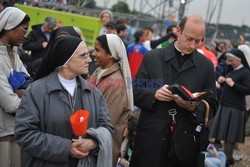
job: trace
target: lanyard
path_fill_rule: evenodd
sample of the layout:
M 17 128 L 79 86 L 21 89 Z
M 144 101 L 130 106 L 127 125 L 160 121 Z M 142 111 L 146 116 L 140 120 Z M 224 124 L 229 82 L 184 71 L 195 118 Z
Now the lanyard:
M 76 85 L 75 91 L 73 96 L 73 98 L 69 92 L 68 93 L 69 103 L 71 111 L 71 113 L 73 113 L 75 109 L 76 102 L 77 92 L 77 87 Z

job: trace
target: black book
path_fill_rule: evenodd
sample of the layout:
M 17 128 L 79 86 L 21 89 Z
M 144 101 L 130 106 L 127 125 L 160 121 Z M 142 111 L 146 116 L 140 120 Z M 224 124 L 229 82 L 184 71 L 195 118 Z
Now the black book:
M 188 101 L 199 101 L 207 97 L 213 93 L 214 92 L 210 89 L 206 89 L 198 91 L 193 93 L 185 87 L 183 86 L 178 85 L 180 84 L 175 84 L 171 85 L 167 88 L 174 94 L 176 94 L 180 96 L 183 100 Z

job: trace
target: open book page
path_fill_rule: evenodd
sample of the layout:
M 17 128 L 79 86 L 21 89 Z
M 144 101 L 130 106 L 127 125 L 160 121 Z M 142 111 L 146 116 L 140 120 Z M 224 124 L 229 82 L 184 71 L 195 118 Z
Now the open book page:
M 192 94 L 193 98 L 194 99 L 198 98 L 198 97 L 207 93 L 208 92 L 197 92 Z
M 201 100 L 205 98 L 213 93 L 211 89 L 202 90 L 197 92 L 193 93 L 188 89 L 184 86 L 181 86 L 177 84 L 172 84 L 174 85 L 171 85 L 167 88 L 174 94 L 176 94 L 180 96 L 183 100 L 190 101 L 197 101 Z

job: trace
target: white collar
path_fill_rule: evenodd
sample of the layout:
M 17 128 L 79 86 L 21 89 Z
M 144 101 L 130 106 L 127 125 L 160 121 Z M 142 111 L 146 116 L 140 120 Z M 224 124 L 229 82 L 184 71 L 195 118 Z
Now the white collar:
M 240 64 L 238 67 L 234 68 L 234 71 L 238 70 L 244 67 L 243 64 Z
M 181 56 L 184 56 L 186 54 L 180 50 L 176 45 L 177 40 L 176 42 L 175 40 L 174 45 L 174 46 L 178 52 L 179 51 L 181 54 Z

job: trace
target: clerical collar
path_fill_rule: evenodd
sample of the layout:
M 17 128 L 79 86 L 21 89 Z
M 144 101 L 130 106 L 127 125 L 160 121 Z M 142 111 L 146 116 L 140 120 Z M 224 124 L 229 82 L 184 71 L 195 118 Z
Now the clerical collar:
M 182 54 L 180 55 L 183 56 L 186 54 L 182 52 L 176 45 L 177 40 L 176 42 L 175 40 L 174 45 L 175 49 Z
M 234 68 L 234 71 L 238 70 L 244 67 L 243 64 L 239 65 L 238 67 Z

